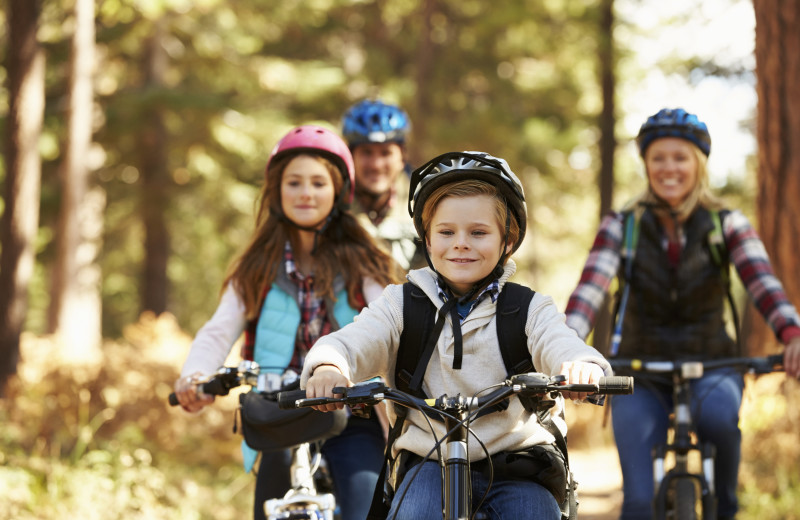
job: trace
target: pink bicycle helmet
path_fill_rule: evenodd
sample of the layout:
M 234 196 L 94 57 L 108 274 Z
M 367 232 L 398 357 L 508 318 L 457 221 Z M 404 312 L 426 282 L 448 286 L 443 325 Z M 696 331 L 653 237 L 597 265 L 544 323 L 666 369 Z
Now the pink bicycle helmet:
M 314 125 L 303 125 L 290 130 L 275 146 L 271 153 L 264 173 L 269 172 L 269 167 L 272 161 L 285 155 L 300 153 L 304 151 L 320 154 L 331 160 L 340 170 L 344 182 L 338 201 L 343 204 L 348 205 L 352 202 L 354 194 L 354 165 L 351 153 L 345 142 L 333 132 L 325 128 Z

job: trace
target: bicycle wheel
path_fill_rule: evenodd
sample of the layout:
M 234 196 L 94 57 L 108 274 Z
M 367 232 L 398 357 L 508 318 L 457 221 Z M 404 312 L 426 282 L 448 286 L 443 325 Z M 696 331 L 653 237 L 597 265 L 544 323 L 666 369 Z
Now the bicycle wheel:
M 675 481 L 670 494 L 671 496 L 669 501 L 670 505 L 671 515 L 667 515 L 667 519 L 678 520 L 696 520 L 696 489 L 694 480 L 689 478 L 680 478 Z

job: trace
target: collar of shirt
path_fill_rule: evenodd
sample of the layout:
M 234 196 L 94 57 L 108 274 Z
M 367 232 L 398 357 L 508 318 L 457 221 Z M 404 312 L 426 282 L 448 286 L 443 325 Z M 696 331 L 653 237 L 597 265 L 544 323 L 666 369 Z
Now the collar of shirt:
M 311 280 L 312 276 L 307 276 L 298 270 L 294 258 L 290 242 L 288 240 L 285 245 L 283 258 L 285 265 L 285 270 L 288 277 L 299 285 L 302 286 L 307 285 Z
M 305 355 L 318 338 L 330 332 L 332 328 L 327 316 L 324 300 L 316 295 L 313 286 L 313 275 L 306 276 L 297 269 L 290 243 L 287 241 L 284 251 L 284 259 L 287 275 L 298 287 L 298 293 L 297 297 L 301 318 L 296 335 L 295 350 L 289 367 L 296 368 L 302 368 Z
M 478 302 L 488 293 L 494 303 L 495 303 L 499 295 L 499 280 L 495 279 L 479 293 L 477 297 L 468 302 L 464 302 L 463 304 L 458 304 L 457 307 L 461 323 L 465 319 Z M 447 302 L 449 298 L 447 291 L 444 290 L 437 279 L 436 283 L 439 297 L 443 302 Z

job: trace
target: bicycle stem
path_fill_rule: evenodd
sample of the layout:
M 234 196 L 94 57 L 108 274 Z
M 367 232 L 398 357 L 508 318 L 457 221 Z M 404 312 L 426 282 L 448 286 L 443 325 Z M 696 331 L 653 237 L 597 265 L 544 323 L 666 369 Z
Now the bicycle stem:
M 471 513 L 468 509 L 471 503 L 471 481 L 468 469 L 467 436 L 467 430 L 463 422 L 467 420 L 468 410 L 461 409 L 457 411 L 456 418 L 445 417 L 445 426 L 449 434 L 447 438 L 445 453 L 445 481 L 447 485 L 444 490 L 444 520 L 455 520 L 468 519 Z

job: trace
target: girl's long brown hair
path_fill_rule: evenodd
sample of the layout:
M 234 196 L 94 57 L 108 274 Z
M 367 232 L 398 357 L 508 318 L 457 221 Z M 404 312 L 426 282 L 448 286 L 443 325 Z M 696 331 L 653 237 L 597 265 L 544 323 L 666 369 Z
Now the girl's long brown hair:
M 335 300 L 333 282 L 338 273 L 343 276 L 350 306 L 358 309 L 357 294 L 361 291 L 363 279 L 368 276 L 383 286 L 401 282 L 401 271 L 390 255 L 381 247 L 359 223 L 349 210 L 341 209 L 338 199 L 341 195 L 343 180 L 341 171 L 327 158 L 312 151 L 305 150 L 297 154 L 291 154 L 271 162 L 260 194 L 254 234 L 245 249 L 234 260 L 228 269 L 223 288 L 231 282 L 245 304 L 247 319 L 253 319 L 258 311 L 263 293 L 275 280 L 287 240 L 295 247 L 299 231 L 282 217 L 280 189 L 283 172 L 288 163 L 299 155 L 306 155 L 317 160 L 327 168 L 332 178 L 337 199 L 334 203 L 333 219 L 318 238 L 317 248 L 314 254 L 314 289 L 317 294 Z

